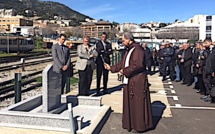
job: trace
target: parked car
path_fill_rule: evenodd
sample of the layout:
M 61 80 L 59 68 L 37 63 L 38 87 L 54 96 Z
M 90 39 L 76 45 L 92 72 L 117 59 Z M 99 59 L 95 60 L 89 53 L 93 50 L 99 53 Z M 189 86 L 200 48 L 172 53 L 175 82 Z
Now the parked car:
M 155 47 L 157 51 L 158 50 L 159 50 L 161 43 L 155 42 L 143 42 L 140 44 L 146 43 L 148 48 L 151 50 Z
M 94 38 L 90 38 L 90 45 L 92 46 L 96 44 L 100 39 L 98 38 L 96 38 L 92 37 Z

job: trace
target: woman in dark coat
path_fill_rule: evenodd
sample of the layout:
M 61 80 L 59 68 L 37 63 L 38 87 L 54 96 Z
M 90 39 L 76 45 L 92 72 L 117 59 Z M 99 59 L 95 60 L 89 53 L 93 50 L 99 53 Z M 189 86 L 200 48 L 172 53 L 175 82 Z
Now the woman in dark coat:
M 145 64 L 144 57 L 144 51 L 142 47 L 138 44 L 134 42 L 133 34 L 126 32 L 123 36 L 122 38 L 125 46 L 127 47 L 127 51 L 121 63 L 118 64 L 110 67 L 108 64 L 104 64 L 105 68 L 109 70 L 114 73 L 119 72 L 123 74 L 124 75 L 123 96 L 123 109 L 122 126 L 123 128 L 128 130 L 129 131 L 142 132 L 147 130 L 153 127 L 151 103 L 149 90 L 148 81 Z

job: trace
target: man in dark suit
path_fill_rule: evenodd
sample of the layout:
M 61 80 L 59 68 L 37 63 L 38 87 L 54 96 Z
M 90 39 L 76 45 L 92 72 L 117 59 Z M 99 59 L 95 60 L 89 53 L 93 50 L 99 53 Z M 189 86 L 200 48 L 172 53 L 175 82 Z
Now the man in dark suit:
M 181 84 L 187 84 L 187 86 L 191 86 L 192 82 L 193 82 L 192 79 L 191 71 L 192 61 L 192 53 L 189 43 L 186 43 L 182 46 L 184 46 L 184 51 L 183 49 L 182 55 L 179 55 L 179 58 L 181 58 L 180 63 L 182 64 L 181 68 L 182 66 L 181 70 L 183 75 L 183 83 Z
M 56 44 L 52 46 L 52 56 L 54 61 L 53 66 L 53 71 L 60 75 L 62 79 L 61 84 L 61 91 L 62 95 L 64 92 L 64 88 L 66 83 L 66 79 L 71 75 L 68 73 L 71 73 L 71 61 L 70 52 L 69 48 L 65 45 L 64 46 L 65 39 L 66 41 L 66 36 L 65 34 L 61 34 L 59 38 L 58 43 L 56 43 Z
M 210 39 L 205 39 L 204 41 L 204 45 L 206 49 L 207 50 L 205 50 L 207 54 L 206 53 L 205 64 L 203 72 L 204 78 L 205 79 L 203 79 L 206 90 L 206 95 L 207 96 L 203 97 L 204 101 L 208 102 L 211 101 L 211 81 L 214 76 L 213 70 L 215 69 L 211 67 L 214 67 L 213 58 L 214 55 L 215 57 L 215 48 L 213 44 L 212 45 L 212 40 Z
M 146 43 L 143 43 L 142 46 L 144 50 L 144 55 L 146 63 L 147 70 L 148 74 L 151 74 L 151 70 L 152 58 L 151 50 L 148 48 Z
M 163 77 L 162 81 L 166 80 L 167 72 L 166 67 L 167 69 L 167 65 L 170 71 L 170 78 L 172 82 L 174 79 L 174 69 L 173 60 L 174 54 L 174 50 L 171 46 L 170 48 L 170 43 L 168 42 L 167 41 L 166 46 L 163 50 L 162 48 L 161 57 L 163 57 L 163 65 L 164 65 L 162 69 L 163 69 L 162 72 Z
M 194 81 L 195 84 L 194 89 L 199 89 L 199 87 L 197 73 L 198 70 L 196 66 L 199 55 L 200 49 L 200 44 L 201 44 L 203 43 L 199 41 L 197 42 L 196 43 L 195 47 L 192 48 L 192 54 L 193 68 L 192 66 L 193 70 L 192 74 Z
M 104 68 L 104 64 L 105 61 L 105 63 L 110 64 L 110 55 L 113 54 L 112 47 L 112 45 L 108 42 L 107 41 L 107 37 L 108 39 L 107 33 L 103 32 L 101 36 L 101 40 L 96 43 L 96 49 L 98 53 L 98 56 L 96 60 L 97 67 L 96 72 L 97 70 L 97 95 L 101 94 L 100 93 L 100 83 L 102 74 L 103 72 L 103 89 L 104 93 L 108 93 L 107 90 L 108 74 L 109 71 Z M 103 59 L 105 60 L 104 61 L 103 63 Z M 103 58 L 102 60 L 102 56 Z

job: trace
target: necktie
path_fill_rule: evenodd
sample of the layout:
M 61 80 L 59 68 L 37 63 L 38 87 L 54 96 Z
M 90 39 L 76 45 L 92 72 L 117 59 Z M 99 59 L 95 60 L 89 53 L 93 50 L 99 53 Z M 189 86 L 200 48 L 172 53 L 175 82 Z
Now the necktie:
M 182 60 L 184 58 L 185 54 L 185 50 L 183 50 L 182 56 Z
M 63 52 L 63 45 L 61 45 L 61 48 Z

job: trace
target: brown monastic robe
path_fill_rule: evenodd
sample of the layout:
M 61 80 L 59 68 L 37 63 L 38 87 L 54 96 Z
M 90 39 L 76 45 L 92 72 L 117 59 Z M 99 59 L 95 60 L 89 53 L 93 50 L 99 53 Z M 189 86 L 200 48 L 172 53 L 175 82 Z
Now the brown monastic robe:
M 111 66 L 111 72 L 119 72 L 122 68 L 123 70 L 124 77 L 128 77 L 128 84 L 124 84 L 123 87 L 123 112 L 122 123 L 122 127 L 127 130 L 130 131 L 133 129 L 140 132 L 145 131 L 153 127 L 152 114 L 151 104 L 150 97 L 148 82 L 148 80 L 145 67 L 144 54 L 144 50 L 139 44 L 133 43 L 128 46 L 128 49 L 122 61 L 118 64 L 114 66 Z M 127 57 L 128 53 L 134 46 L 135 48 L 131 54 L 128 67 L 125 67 L 126 55 Z

